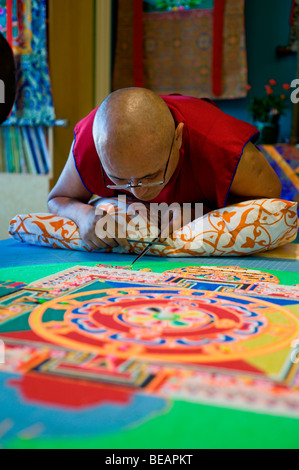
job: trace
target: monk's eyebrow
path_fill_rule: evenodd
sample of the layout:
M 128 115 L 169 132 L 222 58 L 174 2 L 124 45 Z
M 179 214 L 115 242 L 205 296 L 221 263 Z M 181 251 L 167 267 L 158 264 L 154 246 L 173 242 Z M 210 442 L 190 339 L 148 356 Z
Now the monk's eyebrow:
M 135 178 L 137 179 L 141 179 L 139 180 L 144 179 L 150 177 L 152 177 L 158 174 L 160 172 L 158 171 L 155 173 L 146 175 L 140 178 Z M 108 174 L 108 177 L 111 178 L 116 179 L 122 181 L 126 180 L 125 178 L 121 178 L 114 176 L 110 174 Z

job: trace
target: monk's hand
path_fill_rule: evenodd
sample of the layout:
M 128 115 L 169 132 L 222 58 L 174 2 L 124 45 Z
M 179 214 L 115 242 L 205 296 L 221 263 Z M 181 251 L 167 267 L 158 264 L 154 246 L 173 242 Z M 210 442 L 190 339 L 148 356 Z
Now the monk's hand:
M 112 248 L 119 246 L 121 246 L 125 249 L 129 249 L 129 244 L 125 237 L 119 236 L 118 224 L 114 217 L 101 209 L 88 206 L 88 209 L 80 217 L 78 225 L 80 235 L 83 241 L 93 250 Z

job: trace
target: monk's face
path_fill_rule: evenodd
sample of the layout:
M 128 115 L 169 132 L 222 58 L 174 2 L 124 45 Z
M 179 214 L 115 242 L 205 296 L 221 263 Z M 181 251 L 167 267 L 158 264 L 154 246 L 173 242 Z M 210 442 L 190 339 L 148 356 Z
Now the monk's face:
M 129 184 L 135 186 L 141 181 L 141 187 L 132 187 L 126 188 L 132 195 L 141 200 L 146 201 L 153 199 L 158 196 L 173 174 L 178 163 L 179 157 L 179 150 L 182 143 L 182 132 L 184 124 L 180 122 L 176 129 L 174 120 L 168 107 L 162 99 L 152 91 L 140 88 L 129 88 L 115 91 L 106 98 L 97 111 L 93 126 L 93 136 L 96 148 L 105 172 L 109 179 L 105 184 L 125 185 Z M 149 186 L 149 183 L 163 182 L 164 184 Z
M 176 130 L 170 141 L 168 137 L 164 145 L 160 141 L 160 145 L 152 144 L 152 140 L 149 136 L 137 137 L 129 142 L 118 143 L 110 141 L 102 150 L 101 160 L 106 174 L 110 180 L 105 184 L 125 185 L 130 183 L 134 186 L 141 182 L 144 186 L 127 189 L 132 195 L 140 200 L 145 201 L 151 200 L 158 196 L 164 187 L 169 181 L 175 170 L 178 163 L 180 144 Z M 163 181 L 163 184 L 155 186 L 147 186 L 145 185 Z M 165 175 L 166 165 L 167 170 Z

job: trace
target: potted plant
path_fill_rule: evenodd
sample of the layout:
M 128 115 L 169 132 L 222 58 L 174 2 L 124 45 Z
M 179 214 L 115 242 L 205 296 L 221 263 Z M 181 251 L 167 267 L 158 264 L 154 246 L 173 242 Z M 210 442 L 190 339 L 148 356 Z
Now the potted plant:
M 290 84 L 283 84 L 280 92 L 276 91 L 277 84 L 276 80 L 270 79 L 268 84 L 265 85 L 266 95 L 262 97 L 255 97 L 251 98 L 248 109 L 254 121 L 255 125 L 260 132 L 260 138 L 259 143 L 266 144 L 272 144 L 277 143 L 279 132 L 279 120 L 281 115 L 285 114 L 289 97 L 287 96 L 287 92 L 290 88 Z M 250 84 L 247 89 L 251 89 Z

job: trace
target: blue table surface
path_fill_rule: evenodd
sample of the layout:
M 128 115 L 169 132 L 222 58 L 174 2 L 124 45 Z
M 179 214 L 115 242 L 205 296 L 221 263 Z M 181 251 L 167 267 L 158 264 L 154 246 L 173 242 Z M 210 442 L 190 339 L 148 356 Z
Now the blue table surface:
M 72 263 L 73 264 L 96 263 L 117 265 L 118 262 L 122 265 L 130 265 L 136 257 L 136 255 L 119 254 L 109 253 L 91 253 L 76 251 L 35 246 L 23 243 L 10 239 L 0 241 L 0 268 L 10 268 L 33 265 Z M 255 256 L 233 257 L 185 257 L 159 258 L 151 256 L 144 256 L 141 260 L 136 263 L 136 269 L 146 267 L 146 264 L 155 261 L 165 265 L 171 261 L 184 264 L 195 265 L 237 266 L 246 268 L 263 270 L 266 269 L 294 272 L 299 273 L 298 260 L 274 258 L 267 258 Z

